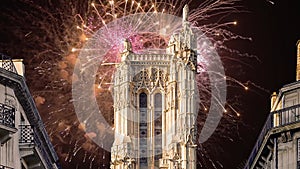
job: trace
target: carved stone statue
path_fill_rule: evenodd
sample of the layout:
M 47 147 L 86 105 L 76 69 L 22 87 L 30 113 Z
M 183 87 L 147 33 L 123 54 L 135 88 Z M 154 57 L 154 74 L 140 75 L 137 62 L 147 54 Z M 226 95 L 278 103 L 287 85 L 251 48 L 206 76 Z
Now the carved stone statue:
M 123 51 L 123 52 L 127 52 L 127 51 L 131 52 L 132 50 L 132 46 L 131 42 L 127 39 L 125 39 L 123 43 L 124 46 Z

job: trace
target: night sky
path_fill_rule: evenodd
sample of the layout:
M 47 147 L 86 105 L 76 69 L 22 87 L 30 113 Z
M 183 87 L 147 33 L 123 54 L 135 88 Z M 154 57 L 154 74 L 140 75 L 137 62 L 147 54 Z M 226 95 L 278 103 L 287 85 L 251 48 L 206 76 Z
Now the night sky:
M 278 92 L 280 88 L 284 85 L 295 81 L 296 75 L 296 43 L 299 38 L 300 40 L 300 13 L 299 9 L 300 5 L 300 1 L 295 1 L 277 0 L 273 1 L 257 0 L 248 0 L 243 2 L 246 8 L 250 12 L 239 15 L 237 19 L 239 23 L 237 26 L 236 31 L 252 38 L 252 42 L 237 44 L 243 52 L 244 50 L 257 56 L 261 60 L 258 62 L 253 61 L 248 62 L 251 66 L 242 67 L 246 72 L 244 77 L 257 85 L 256 87 L 250 85 L 251 90 L 243 95 L 243 99 L 241 99 L 242 118 L 247 130 L 241 129 L 240 132 L 242 138 L 240 142 L 231 144 L 228 148 L 228 158 L 229 164 L 224 168 L 236 168 L 238 163 L 241 162 L 248 157 L 263 125 L 270 109 L 270 96 L 274 91 Z
M 276 92 L 284 85 L 295 81 L 296 77 L 296 43 L 300 36 L 300 1 L 296 0 L 276 0 L 272 1 L 262 0 L 242 0 L 240 4 L 244 12 L 229 15 L 227 20 L 235 20 L 239 23 L 236 26 L 229 28 L 231 31 L 246 37 L 250 37 L 253 41 L 243 40 L 237 40 L 231 42 L 227 45 L 242 52 L 249 53 L 258 57 L 259 60 L 255 59 L 248 59 L 242 60 L 243 64 L 238 64 L 237 70 L 243 72 L 236 77 L 243 83 L 250 81 L 249 86 L 249 91 L 238 90 L 233 92 L 240 94 L 239 105 L 239 110 L 241 114 L 241 124 L 239 124 L 239 130 L 238 135 L 234 141 L 218 140 L 221 147 L 220 154 L 216 154 L 214 158 L 219 160 L 223 164 L 225 169 L 230 169 L 239 168 L 247 159 L 250 153 L 262 126 L 269 112 L 270 106 L 270 96 L 275 90 Z M 1 1 L 0 12 L 0 52 L 16 58 L 24 53 L 30 48 L 35 48 L 33 42 L 28 43 L 19 41 L 18 37 L 13 30 L 22 28 L 21 22 L 15 22 L 11 20 L 9 12 L 13 12 L 27 7 L 11 4 L 9 0 Z M 28 84 L 31 89 L 43 87 L 37 84 L 33 77 L 38 76 L 28 74 L 29 70 L 26 76 L 29 76 Z M 30 64 L 32 61 L 25 61 L 26 67 Z M 40 36 L 43 37 L 43 32 L 39 32 Z M 30 32 L 30 30 L 24 30 L 24 32 Z M 15 0 L 11 2 L 20 2 Z M 228 94 L 230 96 L 235 94 Z

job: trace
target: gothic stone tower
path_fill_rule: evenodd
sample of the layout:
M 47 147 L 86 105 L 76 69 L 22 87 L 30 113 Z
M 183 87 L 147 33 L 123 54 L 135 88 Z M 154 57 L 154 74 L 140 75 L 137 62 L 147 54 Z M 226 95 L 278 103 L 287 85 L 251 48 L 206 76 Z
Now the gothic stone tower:
M 117 67 L 114 79 L 114 108 L 115 140 L 113 144 L 111 155 L 111 168 L 118 169 L 154 169 L 158 168 L 163 169 L 196 169 L 195 123 L 197 111 L 197 87 L 195 78 L 197 57 L 196 52 L 196 39 L 187 20 L 188 8 L 186 5 L 183 11 L 183 29 L 178 33 L 172 35 L 167 48 L 165 54 L 150 53 L 144 54 L 136 54 L 132 52 L 131 43 L 127 40 L 124 41 L 124 50 L 121 54 L 121 62 Z

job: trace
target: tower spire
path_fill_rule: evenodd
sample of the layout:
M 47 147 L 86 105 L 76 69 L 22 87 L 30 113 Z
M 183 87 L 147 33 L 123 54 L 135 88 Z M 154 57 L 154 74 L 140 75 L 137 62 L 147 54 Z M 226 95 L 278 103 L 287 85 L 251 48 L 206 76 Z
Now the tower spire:
M 183 24 L 187 23 L 188 21 L 188 16 L 189 8 L 187 4 L 186 4 L 183 9 Z

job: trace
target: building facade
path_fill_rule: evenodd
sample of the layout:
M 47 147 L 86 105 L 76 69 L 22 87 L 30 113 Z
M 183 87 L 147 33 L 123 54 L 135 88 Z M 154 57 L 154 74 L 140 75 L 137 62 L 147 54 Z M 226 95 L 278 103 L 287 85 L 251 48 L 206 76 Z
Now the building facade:
M 297 47 L 297 61 L 296 78 L 296 82 L 286 85 L 280 89 L 278 95 L 275 91 L 271 97 L 271 111 L 263 128 L 261 132 L 254 148 L 248 160 L 244 169 L 300 169 L 300 44 L 298 40 Z
M 132 47 L 129 40 L 124 40 L 124 50 L 121 54 L 121 62 L 117 67 L 114 79 L 113 93 L 114 101 L 114 114 L 115 140 L 111 149 L 111 168 L 118 169 L 123 169 L 127 168 L 136 169 L 154 169 L 158 168 L 163 169 L 196 169 L 195 121 L 197 112 L 197 90 L 195 77 L 197 57 L 196 52 L 196 39 L 187 20 L 188 8 L 186 5 L 183 11 L 183 29 L 178 33 L 172 35 L 165 52 L 160 52 L 154 51 L 141 54 L 136 54 L 132 51 Z
M 59 169 L 58 158 L 48 136 L 36 107 L 33 99 L 25 82 L 24 73 L 24 66 L 21 60 L 12 60 L 1 54 L 0 67 L 0 169 Z

